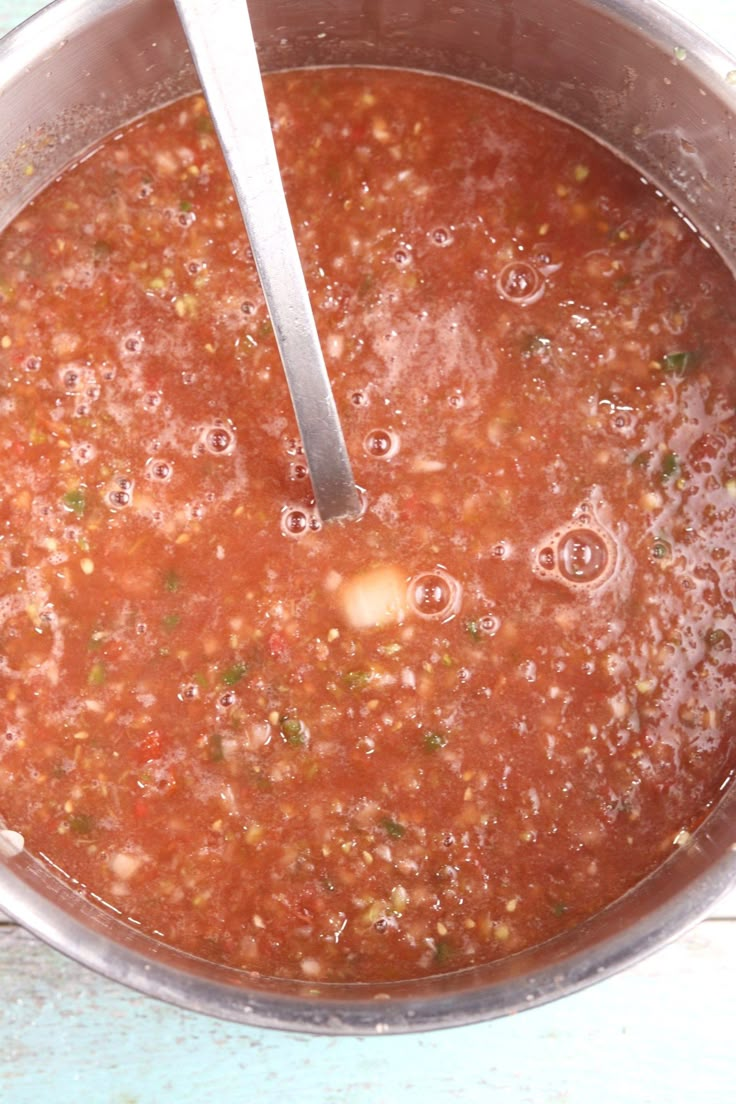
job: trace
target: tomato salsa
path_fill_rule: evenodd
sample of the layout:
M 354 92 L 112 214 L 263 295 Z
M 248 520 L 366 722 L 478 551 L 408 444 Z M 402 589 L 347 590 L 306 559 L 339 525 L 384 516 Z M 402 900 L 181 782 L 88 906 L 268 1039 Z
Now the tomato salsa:
M 432 974 L 490 961 L 559 934 L 604 907 L 689 841 L 736 767 L 736 295 L 726 266 L 664 197 L 615 156 L 563 123 L 478 87 L 416 73 L 341 69 L 271 75 L 267 91 L 290 207 L 364 509 L 358 522 L 321 527 L 257 273 L 203 99 L 196 96 L 143 119 L 58 179 L 0 237 L 0 675 L 0 812 L 7 827 L 89 898 L 159 939 L 206 958 L 262 974 L 321 980 L 384 980 Z

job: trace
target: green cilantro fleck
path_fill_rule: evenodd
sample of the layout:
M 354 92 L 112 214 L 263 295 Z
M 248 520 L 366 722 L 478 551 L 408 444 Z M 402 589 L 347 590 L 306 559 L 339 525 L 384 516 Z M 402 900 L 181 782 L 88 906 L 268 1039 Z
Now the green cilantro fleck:
M 239 662 L 234 664 L 223 672 L 221 676 L 221 681 L 227 686 L 231 687 L 240 682 L 247 672 L 247 668 L 245 664 Z
M 282 717 L 280 721 L 280 731 L 287 744 L 294 746 L 302 746 L 305 742 L 304 726 L 298 718 L 294 717 Z
M 364 689 L 371 681 L 373 677 L 373 672 L 369 670 L 353 670 L 346 672 L 343 676 L 343 681 L 346 687 L 352 691 L 356 691 Z
M 163 628 L 167 631 L 172 631 L 177 628 L 181 621 L 181 616 L 177 613 L 171 613 L 163 617 L 162 622 Z
M 92 832 L 94 828 L 94 821 L 92 817 L 86 814 L 81 813 L 70 816 L 69 821 L 69 828 L 76 834 L 84 836 L 89 836 Z
M 173 570 L 168 570 L 165 575 L 164 580 L 165 589 L 170 592 L 174 593 L 180 590 L 181 584 L 181 580 L 178 574 Z
M 403 837 L 406 830 L 405 826 L 389 817 L 385 817 L 380 821 L 380 825 L 392 839 L 399 839 Z
M 668 481 L 679 473 L 680 468 L 678 456 L 673 452 L 669 452 L 664 455 L 662 462 L 661 471 L 662 481 Z
M 217 732 L 209 733 L 208 740 L 208 755 L 211 762 L 221 762 L 224 758 L 223 741 L 221 733 Z
M 445 734 L 436 730 L 424 732 L 423 738 L 425 749 L 431 752 L 436 751 L 446 746 L 448 740 Z
M 63 496 L 62 501 L 66 509 L 74 513 L 80 518 L 84 513 L 86 508 L 86 494 L 83 486 L 69 491 Z
M 667 559 L 671 557 L 671 548 L 668 542 L 662 538 L 657 538 L 652 545 L 651 554 L 654 559 L 659 560 Z
M 91 667 L 88 677 L 88 683 L 89 685 L 98 687 L 104 685 L 106 678 L 106 670 L 104 664 L 98 660 Z
M 661 369 L 664 373 L 678 378 L 682 378 L 689 374 L 697 364 L 698 358 L 698 354 L 693 351 L 677 351 L 665 354 L 661 359 Z
M 437 942 L 435 949 L 435 961 L 441 965 L 447 962 L 452 955 L 452 948 L 449 942 L 445 940 L 441 940 Z

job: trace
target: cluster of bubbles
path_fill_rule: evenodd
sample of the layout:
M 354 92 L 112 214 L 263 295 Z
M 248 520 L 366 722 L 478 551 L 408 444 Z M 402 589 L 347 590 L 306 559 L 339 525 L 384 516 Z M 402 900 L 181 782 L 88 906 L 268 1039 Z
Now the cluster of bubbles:
M 590 503 L 586 502 L 581 505 L 570 522 L 556 530 L 540 542 L 532 565 L 535 572 L 539 577 L 556 580 L 575 589 L 597 589 L 607 582 L 615 570 L 617 559 L 616 544 L 612 536 L 597 518 Z
M 111 481 L 106 491 L 105 499 L 109 507 L 115 511 L 125 509 L 131 505 L 133 498 L 134 482 L 130 477 L 123 475 L 116 475 Z
M 299 507 L 285 506 L 281 512 L 280 528 L 283 535 L 292 539 L 297 539 L 309 533 L 318 531 L 323 527 L 315 506 Z
M 407 589 L 407 599 L 409 607 L 416 616 L 428 620 L 449 621 L 459 612 L 462 598 L 462 585 L 441 566 L 437 566 L 434 570 L 417 574 L 410 579 Z

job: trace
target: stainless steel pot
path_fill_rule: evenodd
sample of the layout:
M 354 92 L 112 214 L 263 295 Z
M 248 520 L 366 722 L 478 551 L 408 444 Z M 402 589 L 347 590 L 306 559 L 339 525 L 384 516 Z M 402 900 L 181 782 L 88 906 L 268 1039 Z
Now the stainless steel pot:
M 656 0 L 292 0 L 251 0 L 254 29 L 266 68 L 355 63 L 410 66 L 472 79 L 520 96 L 583 127 L 625 155 L 672 198 L 736 270 L 736 90 L 730 83 L 736 62 Z M 329 985 L 256 978 L 179 952 L 122 923 L 113 912 L 82 897 L 31 854 L 0 855 L 0 906 L 31 931 L 80 962 L 141 991 L 196 1010 L 247 1023 L 323 1033 L 407 1032 L 489 1019 L 560 997 L 633 963 L 695 923 L 736 880 L 736 785 L 732 785 L 692 839 L 635 889 L 578 928 L 500 962 L 436 978 L 384 985 Z M 4 225 L 48 182 L 113 129 L 197 87 L 173 4 L 163 0 L 59 0 L 0 43 L 0 227 Z

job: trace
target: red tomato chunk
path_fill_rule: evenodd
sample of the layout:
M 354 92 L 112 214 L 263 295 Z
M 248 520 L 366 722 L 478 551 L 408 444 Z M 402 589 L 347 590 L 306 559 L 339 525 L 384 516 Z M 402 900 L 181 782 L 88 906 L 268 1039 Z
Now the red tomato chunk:
M 570 127 L 478 88 L 410 73 L 338 70 L 279 75 L 267 81 L 274 128 L 322 342 L 366 509 L 358 523 L 320 527 L 264 300 L 203 100 L 190 98 L 132 127 L 51 186 L 0 238 L 0 643 L 0 813 L 31 849 L 155 936 L 201 956 L 264 974 L 331 980 L 408 978 L 485 962 L 551 937 L 604 907 L 662 862 L 703 819 L 735 767 L 736 295 L 726 267 L 638 174 Z

